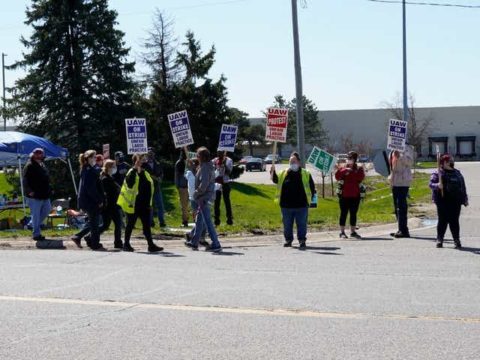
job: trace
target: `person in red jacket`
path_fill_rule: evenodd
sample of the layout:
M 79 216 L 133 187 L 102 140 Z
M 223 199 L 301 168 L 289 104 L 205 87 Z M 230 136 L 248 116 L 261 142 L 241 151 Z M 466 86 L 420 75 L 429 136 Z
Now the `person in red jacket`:
M 337 164 L 335 176 L 336 179 L 339 184 L 338 192 L 339 202 L 341 212 L 339 221 L 341 230 L 340 234 L 340 238 L 348 238 L 345 232 L 346 219 L 349 212 L 350 214 L 350 220 L 351 232 L 350 236 L 361 240 L 361 236 L 356 232 L 357 218 L 357 214 L 359 207 L 361 198 L 360 185 L 366 176 L 363 168 L 357 165 L 358 154 L 352 150 L 348 154 L 347 163 L 345 167 L 341 167 Z

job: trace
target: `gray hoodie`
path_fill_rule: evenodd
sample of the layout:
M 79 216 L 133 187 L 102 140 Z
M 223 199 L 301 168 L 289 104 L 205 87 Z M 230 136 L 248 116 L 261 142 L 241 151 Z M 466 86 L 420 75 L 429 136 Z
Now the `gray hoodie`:
M 215 194 L 215 168 L 212 162 L 206 162 L 202 163 L 197 171 L 195 178 L 195 187 L 194 198 L 196 202 L 203 203 L 208 202 L 214 198 Z
M 391 186 L 396 187 L 409 187 L 412 181 L 412 173 L 411 168 L 413 164 L 414 158 L 414 149 L 411 145 L 407 145 L 404 153 L 401 153 L 399 158 L 391 165 L 391 173 L 389 178 Z

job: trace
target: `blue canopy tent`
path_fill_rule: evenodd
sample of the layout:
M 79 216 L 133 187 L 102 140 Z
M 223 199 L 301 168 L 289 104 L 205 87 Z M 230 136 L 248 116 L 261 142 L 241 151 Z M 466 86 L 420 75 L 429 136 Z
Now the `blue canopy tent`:
M 77 189 L 71 163 L 68 157 L 68 150 L 58 146 L 46 139 L 36 136 L 19 132 L 9 131 L 4 132 L 0 132 L 0 166 L 18 166 L 19 170 L 23 204 L 24 211 L 25 213 L 25 199 L 24 195 L 23 182 L 21 178 L 22 170 L 23 165 L 28 161 L 30 155 L 35 148 L 41 148 L 45 151 L 46 160 L 60 160 L 68 164 L 72 178 L 75 191 L 77 194 Z

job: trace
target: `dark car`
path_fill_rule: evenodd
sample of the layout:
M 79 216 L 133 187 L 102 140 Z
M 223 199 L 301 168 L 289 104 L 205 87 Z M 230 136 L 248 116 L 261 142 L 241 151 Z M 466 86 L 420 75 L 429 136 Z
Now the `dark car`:
M 274 159 L 274 155 L 272 154 L 270 154 L 265 157 L 264 162 L 267 164 L 272 164 L 272 163 Z M 281 158 L 278 154 L 275 158 L 275 162 L 278 163 L 281 161 Z
M 245 167 L 246 169 L 246 171 L 251 171 L 255 170 L 262 171 L 262 172 L 266 171 L 266 165 L 264 161 L 262 159 L 258 158 L 252 158 L 247 162 Z
M 253 156 L 246 156 L 242 158 L 239 162 L 239 164 L 245 165 L 247 162 L 253 158 Z

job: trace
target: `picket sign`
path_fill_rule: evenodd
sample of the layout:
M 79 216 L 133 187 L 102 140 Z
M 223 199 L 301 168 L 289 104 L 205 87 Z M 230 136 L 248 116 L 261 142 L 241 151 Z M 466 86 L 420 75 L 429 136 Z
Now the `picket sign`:
M 390 119 L 389 122 L 387 138 L 388 136 L 387 149 L 394 151 L 405 152 L 406 147 L 407 129 L 407 122 L 402 120 L 394 119 Z
M 277 142 L 286 143 L 287 139 L 288 117 L 288 109 L 282 108 L 269 108 L 267 116 L 266 133 L 265 141 L 273 141 L 273 153 L 272 165 L 274 165 L 276 161 L 277 157 Z
M 142 154 L 146 154 L 148 152 L 147 131 L 146 123 L 146 119 L 140 119 L 135 118 L 131 119 L 125 119 L 126 132 L 127 140 L 127 152 L 130 156 L 136 153 Z
M 192 145 L 194 142 L 192 134 L 187 111 L 185 110 L 179 112 L 173 113 L 168 115 L 168 120 L 172 135 L 174 140 L 175 148 L 183 148 L 185 149 L 188 145 Z
M 238 130 L 238 126 L 226 124 L 222 124 L 219 141 L 218 151 L 224 151 L 225 153 L 230 152 L 234 152 L 237 139 Z

